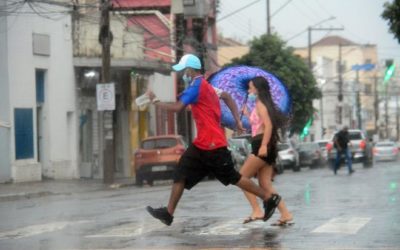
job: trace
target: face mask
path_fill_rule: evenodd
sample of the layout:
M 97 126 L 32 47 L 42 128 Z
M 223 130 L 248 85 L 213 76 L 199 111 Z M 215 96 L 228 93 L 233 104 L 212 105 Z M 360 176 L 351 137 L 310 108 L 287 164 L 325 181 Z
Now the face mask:
M 186 75 L 185 73 L 182 77 L 182 78 L 186 85 L 189 85 L 191 83 L 192 79 L 191 77 Z
M 257 97 L 257 94 L 251 93 L 249 94 L 248 95 L 248 101 L 252 101 L 252 102 L 256 101 Z

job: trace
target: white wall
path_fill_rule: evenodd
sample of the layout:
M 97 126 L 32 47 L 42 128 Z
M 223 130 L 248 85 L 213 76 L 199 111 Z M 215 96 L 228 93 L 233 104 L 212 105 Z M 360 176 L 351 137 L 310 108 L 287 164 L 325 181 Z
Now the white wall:
M 10 120 L 13 121 L 14 107 L 33 108 L 34 138 L 35 155 L 33 159 L 25 160 L 15 160 L 15 152 L 14 137 L 11 135 L 11 157 L 14 181 L 40 180 L 42 174 L 50 178 L 76 178 L 78 173 L 77 168 L 77 116 L 76 111 L 74 74 L 72 60 L 71 22 L 70 16 L 66 15 L 61 19 L 55 21 L 35 15 L 23 15 L 15 17 L 10 16 L 8 21 L 14 23 L 12 27 L 8 32 L 9 70 L 10 95 L 11 99 Z M 43 150 L 45 157 L 42 165 L 37 163 L 36 100 L 35 69 L 46 69 L 44 116 L 44 145 Z M 33 55 L 32 48 L 32 33 L 50 35 L 50 56 L 43 56 Z M 14 134 L 13 128 L 10 134 Z
M 0 183 L 8 181 L 11 179 L 10 158 L 10 128 L 6 127 L 7 123 L 10 124 L 10 113 L 9 92 L 8 69 L 7 60 L 8 56 L 7 49 L 7 32 L 6 32 L 8 25 L 7 18 L 4 16 L 0 16 Z M 0 9 L 2 4 L 0 3 Z
M 148 88 L 153 91 L 158 98 L 163 102 L 174 102 L 176 101 L 176 97 L 175 84 L 173 80 L 173 73 L 170 74 L 172 75 L 165 75 L 158 73 L 154 73 L 153 75 L 149 76 L 148 83 L 149 81 L 149 86 Z M 150 115 L 150 131 L 155 134 L 156 128 L 156 120 L 155 109 L 151 104 Z M 176 128 L 176 123 L 175 126 Z

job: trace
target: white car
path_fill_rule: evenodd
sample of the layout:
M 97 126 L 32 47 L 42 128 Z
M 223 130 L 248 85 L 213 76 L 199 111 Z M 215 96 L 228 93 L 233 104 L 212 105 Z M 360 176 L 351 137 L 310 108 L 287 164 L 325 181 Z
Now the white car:
M 377 142 L 374 147 L 373 149 L 374 159 L 376 161 L 382 161 L 386 160 L 391 161 L 397 161 L 399 153 L 399 149 L 395 142 L 385 141 L 383 142 Z
M 299 155 L 297 151 L 293 145 L 290 141 L 282 143 L 278 143 L 279 164 L 280 164 L 285 168 L 290 168 L 294 171 L 299 171 L 300 169 L 299 159 Z
M 316 140 L 315 142 L 318 144 L 322 153 L 322 155 L 325 161 L 326 160 L 328 159 L 328 152 L 327 145 L 332 141 L 328 140 Z

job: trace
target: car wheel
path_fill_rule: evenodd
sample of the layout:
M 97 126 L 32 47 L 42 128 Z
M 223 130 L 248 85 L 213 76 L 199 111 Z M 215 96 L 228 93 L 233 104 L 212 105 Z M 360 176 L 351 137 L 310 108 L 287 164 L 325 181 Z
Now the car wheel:
M 373 159 L 368 159 L 368 158 L 364 160 L 363 163 L 363 167 L 367 168 L 368 167 L 372 167 L 373 165 Z
M 136 183 L 135 181 L 136 185 L 137 186 L 142 187 L 143 185 L 143 178 L 141 174 L 137 173 L 136 176 Z
M 154 180 L 150 178 L 146 180 L 147 184 L 151 186 L 153 186 L 154 182 Z
M 295 162 L 292 166 L 293 171 L 296 172 L 300 171 L 301 169 L 300 165 L 296 165 Z

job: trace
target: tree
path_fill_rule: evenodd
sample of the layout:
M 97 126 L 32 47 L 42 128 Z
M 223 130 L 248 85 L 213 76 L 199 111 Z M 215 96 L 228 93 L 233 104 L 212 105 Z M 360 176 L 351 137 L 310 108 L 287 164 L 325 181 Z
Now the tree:
M 256 66 L 266 70 L 275 75 L 286 84 L 291 94 L 293 102 L 293 118 L 291 126 L 291 133 L 300 133 L 315 111 L 312 104 L 313 99 L 321 98 L 321 93 L 317 87 L 315 79 L 305 63 L 301 58 L 293 53 L 293 48 L 287 47 L 285 42 L 280 39 L 277 35 L 273 34 L 274 35 L 262 35 L 261 37 L 253 39 L 250 43 L 250 52 L 240 58 L 235 58 L 230 65 L 243 65 Z
M 394 34 L 394 35 L 400 43 L 400 0 L 395 0 L 391 3 L 387 2 L 384 5 L 384 10 L 381 16 L 389 23 L 389 31 Z

